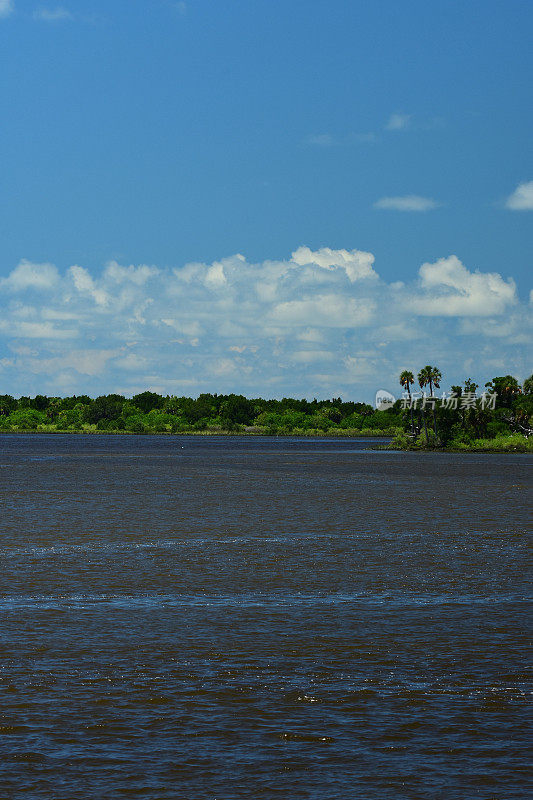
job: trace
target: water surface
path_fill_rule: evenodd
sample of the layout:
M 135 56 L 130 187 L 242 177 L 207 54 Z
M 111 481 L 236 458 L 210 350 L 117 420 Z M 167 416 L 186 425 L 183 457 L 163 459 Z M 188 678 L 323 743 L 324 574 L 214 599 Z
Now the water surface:
M 527 662 L 527 618 L 530 596 L 528 508 L 531 498 L 531 456 L 365 452 L 371 441 L 286 438 L 17 435 L 0 436 L 0 797 L 30 800 L 120 800 L 131 797 L 197 800 L 233 799 L 393 800 L 397 798 L 513 800 L 532 796 L 527 776 L 527 735 L 532 690 Z

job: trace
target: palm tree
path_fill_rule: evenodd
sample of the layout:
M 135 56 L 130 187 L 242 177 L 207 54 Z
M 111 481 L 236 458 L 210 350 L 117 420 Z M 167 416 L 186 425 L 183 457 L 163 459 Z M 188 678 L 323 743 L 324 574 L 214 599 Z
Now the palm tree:
M 442 375 L 439 369 L 433 366 L 427 365 L 419 372 L 418 377 L 419 383 L 421 387 L 425 386 L 429 384 L 430 390 L 430 397 L 433 397 L 433 388 L 440 388 L 440 382 Z
M 523 381 L 523 393 L 527 395 L 529 394 L 533 394 L 533 375 L 530 376 L 530 377 Z
M 414 436 L 414 427 L 413 410 L 411 392 L 411 386 L 414 382 L 414 374 L 410 371 L 405 370 L 400 374 L 399 381 L 401 386 L 407 391 L 409 399 L 412 435 Z
M 420 387 L 423 388 L 429 384 L 430 390 L 430 397 L 433 398 L 433 388 L 439 388 L 442 374 L 438 368 L 427 364 L 418 374 L 418 379 Z M 437 430 L 436 421 L 435 406 L 433 402 L 433 419 L 435 436 L 437 439 Z M 425 415 L 424 417 L 424 422 L 426 433 L 426 440 L 427 438 L 427 429 L 425 423 Z

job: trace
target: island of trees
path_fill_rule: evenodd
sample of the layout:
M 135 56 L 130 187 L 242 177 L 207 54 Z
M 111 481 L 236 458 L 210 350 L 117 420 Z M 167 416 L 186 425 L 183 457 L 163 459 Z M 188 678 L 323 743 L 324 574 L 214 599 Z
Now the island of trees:
M 0 395 L 0 432 L 174 434 L 244 434 L 322 436 L 391 436 L 395 447 L 413 449 L 430 448 L 532 451 L 533 376 L 521 384 L 511 375 L 493 378 L 479 394 L 478 386 L 468 379 L 462 386 L 451 386 L 451 392 L 439 397 L 437 393 L 443 376 L 436 367 L 426 366 L 418 373 L 417 380 L 412 372 L 404 371 L 399 378 L 404 396 L 389 406 L 376 409 L 367 403 L 346 401 L 336 398 L 325 400 L 248 398 L 239 394 L 200 394 L 198 398 L 169 396 L 146 391 L 129 398 L 119 394 L 108 394 L 93 398 L 85 395 L 65 397 L 34 396 L 16 398 L 8 394 Z

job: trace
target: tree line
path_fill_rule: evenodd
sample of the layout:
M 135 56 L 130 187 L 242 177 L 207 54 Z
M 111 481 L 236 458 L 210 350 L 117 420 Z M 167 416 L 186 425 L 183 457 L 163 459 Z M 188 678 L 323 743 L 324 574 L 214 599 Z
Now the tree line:
M 275 400 L 259 398 L 251 399 L 239 394 L 201 394 L 196 398 L 164 395 L 146 391 L 129 398 L 119 394 L 108 394 L 94 398 L 84 395 L 61 398 L 41 395 L 17 398 L 7 395 L 0 395 L 0 431 L 167 433 L 208 432 L 245 432 L 277 435 L 288 434 L 318 435 L 330 432 L 346 432 L 353 435 L 393 435 L 401 430 L 402 416 L 399 407 L 380 412 L 367 403 L 357 402 L 343 402 L 340 398 L 313 400 L 286 398 Z
M 422 447 L 464 449 L 531 449 L 533 441 L 533 375 L 521 384 L 511 375 L 495 377 L 481 388 L 469 378 L 439 397 L 442 375 L 437 367 L 426 365 L 416 375 L 407 369 L 398 377 L 404 395 L 387 408 L 376 409 L 367 403 L 334 398 L 325 400 L 248 398 L 239 394 L 201 394 L 196 398 L 160 394 L 146 390 L 129 398 L 119 394 L 107 394 L 94 398 L 84 395 L 53 397 L 42 395 L 16 398 L 8 394 L 0 395 L 0 432 L 7 432 L 166 433 L 244 433 L 274 435 L 315 435 L 394 436 L 394 446 L 405 448 Z

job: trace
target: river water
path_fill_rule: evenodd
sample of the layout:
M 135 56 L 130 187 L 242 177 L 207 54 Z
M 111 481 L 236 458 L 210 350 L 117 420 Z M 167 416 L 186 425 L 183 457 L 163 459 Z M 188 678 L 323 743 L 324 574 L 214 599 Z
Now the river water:
M 214 800 L 245 798 L 336 800 L 471 800 L 509 800 L 530 797 L 527 751 L 531 684 L 527 666 L 527 617 L 530 588 L 527 510 L 532 496 L 530 455 L 437 454 L 364 451 L 370 442 L 333 439 L 5 435 L 0 437 L 0 793 L 1 800 L 120 800 L 124 798 Z

